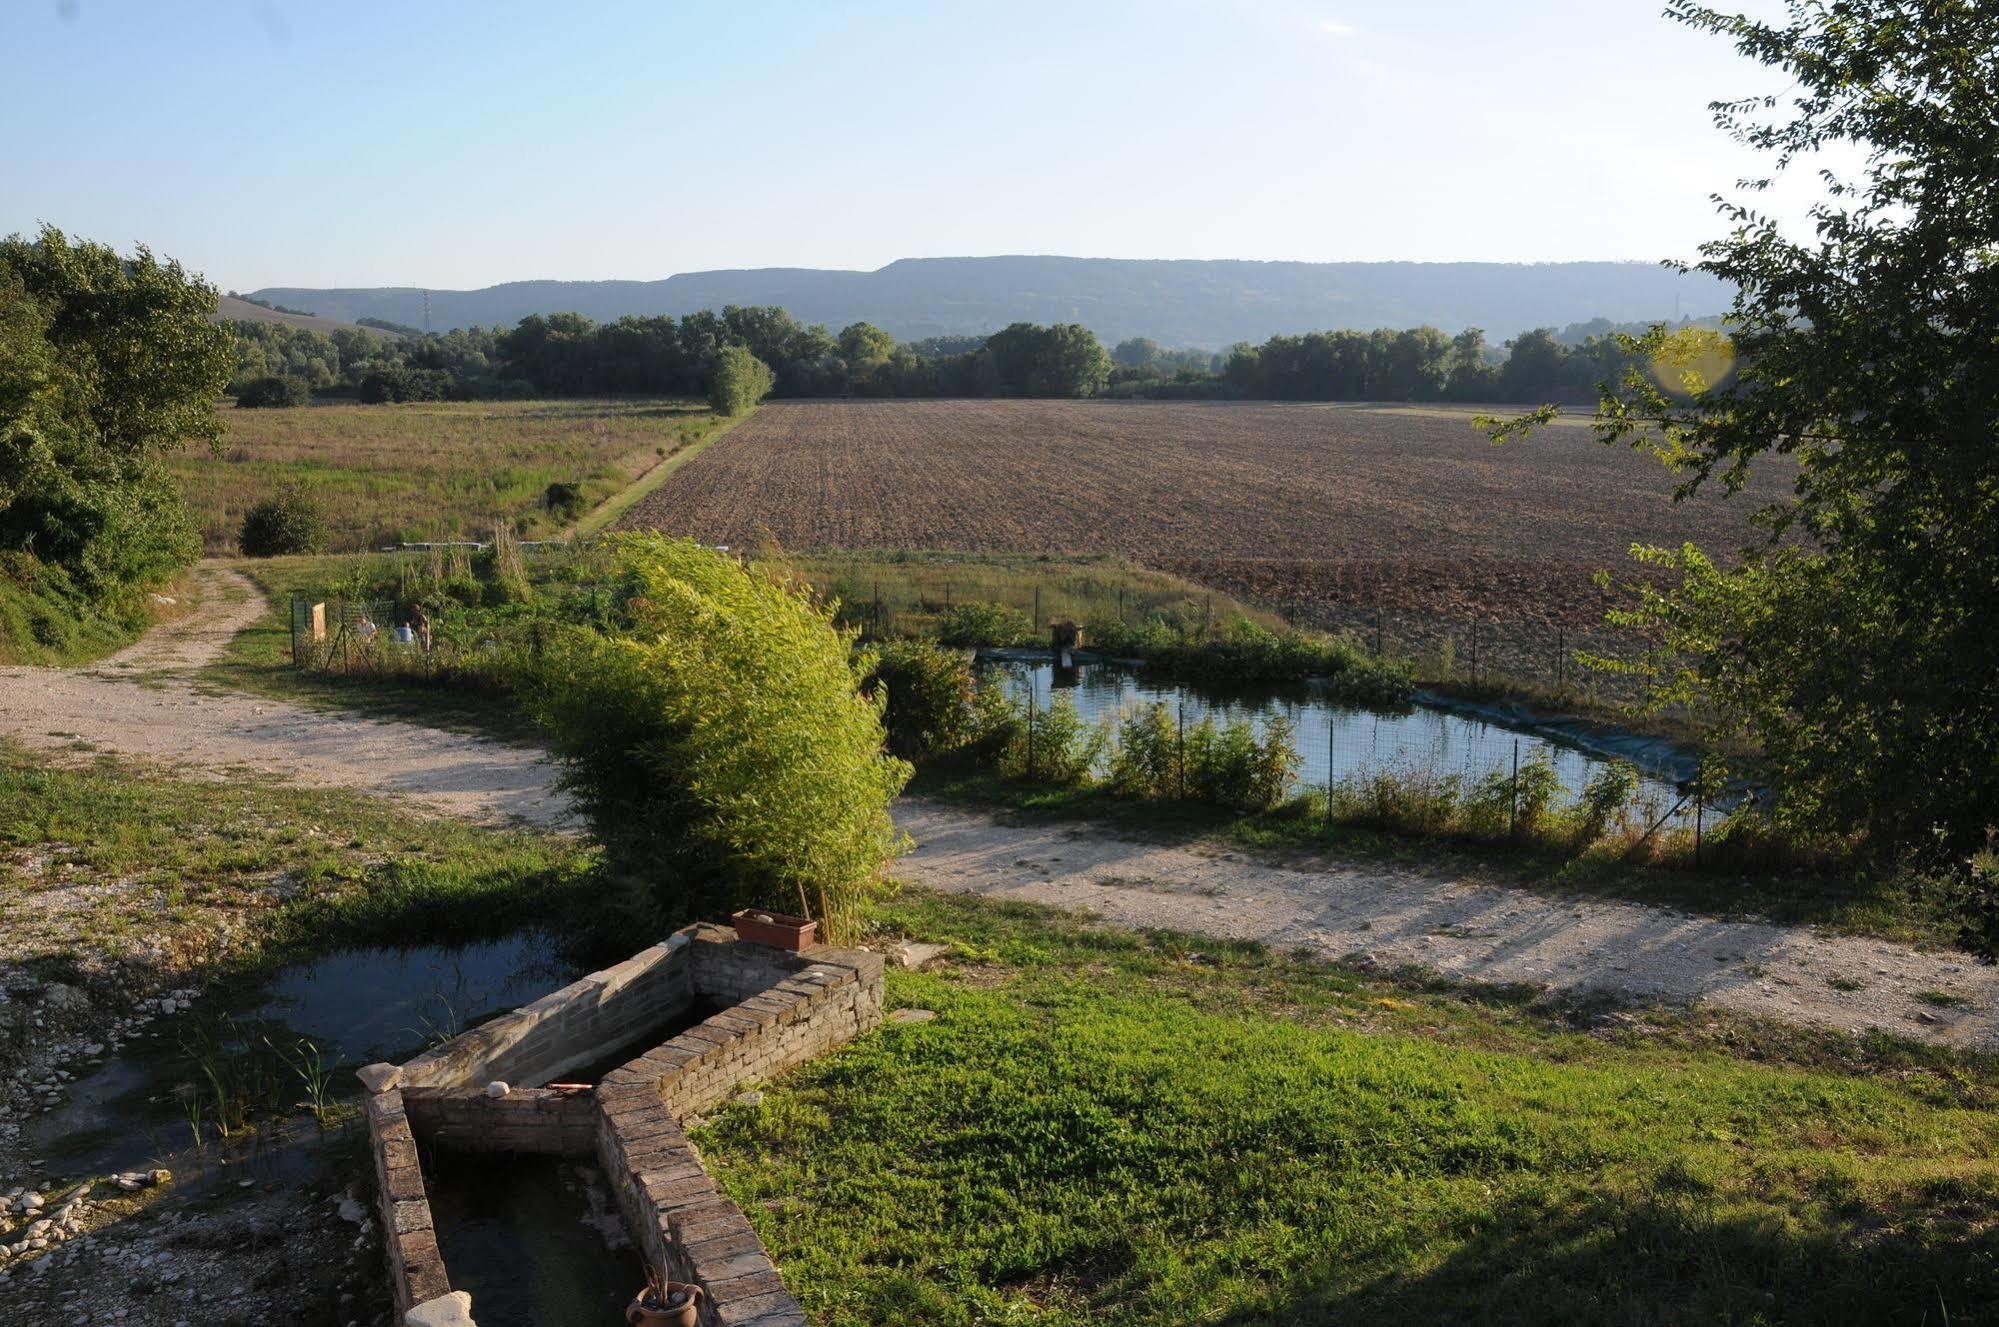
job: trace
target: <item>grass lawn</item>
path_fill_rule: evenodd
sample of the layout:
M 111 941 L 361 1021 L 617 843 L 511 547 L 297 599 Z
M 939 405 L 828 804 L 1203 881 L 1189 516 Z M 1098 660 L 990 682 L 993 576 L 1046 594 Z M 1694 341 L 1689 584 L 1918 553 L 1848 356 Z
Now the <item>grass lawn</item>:
M 935 1021 L 887 1028 L 770 1086 L 758 1106 L 727 1106 L 695 1135 L 723 1185 L 744 1207 L 817 1324 L 863 1324 L 1778 1323 L 1973 1322 L 1999 1311 L 1999 1121 L 1991 1113 L 1999 1076 L 1991 1063 L 1881 1040 L 1859 1041 L 1700 1016 L 1543 1011 L 1514 998 L 1356 978 L 1248 946 L 1098 931 L 1046 910 L 919 894 L 883 911 L 884 930 L 958 943 L 958 959 L 939 972 L 891 976 L 890 1005 L 935 1010 Z
M 1040 627 L 1065 618 L 1079 622 L 1163 616 L 1195 622 L 1245 616 L 1272 627 L 1278 620 L 1239 601 L 1176 576 L 1150 570 L 1122 558 L 879 550 L 788 553 L 787 558 L 817 589 L 850 605 L 852 614 L 867 615 L 880 603 L 879 631 L 927 636 L 950 606 L 975 602 L 1004 603 L 1031 617 L 1038 611 Z
M 349 943 L 388 939 L 421 942 L 489 934 L 533 921 L 588 913 L 576 906 L 583 893 L 597 888 L 590 848 L 564 836 L 480 828 L 359 795 L 248 782 L 224 783 L 176 779 L 101 756 L 72 767 L 0 742 L 0 968 L 17 967 L 42 978 L 90 982 L 136 968 L 169 977 L 216 964 L 283 958 Z
M 315 489 L 328 522 L 331 551 L 355 551 L 397 542 L 488 537 L 497 520 L 515 520 L 526 538 L 552 533 L 616 494 L 671 456 L 706 439 L 724 426 L 704 403 L 684 400 L 618 399 L 614 400 L 498 401 L 223 410 L 226 433 L 216 454 L 195 447 L 175 459 L 173 467 L 212 553 L 232 547 L 246 509 L 287 481 L 305 481 Z M 579 512 L 548 512 L 541 503 L 548 485 L 559 482 L 579 485 Z

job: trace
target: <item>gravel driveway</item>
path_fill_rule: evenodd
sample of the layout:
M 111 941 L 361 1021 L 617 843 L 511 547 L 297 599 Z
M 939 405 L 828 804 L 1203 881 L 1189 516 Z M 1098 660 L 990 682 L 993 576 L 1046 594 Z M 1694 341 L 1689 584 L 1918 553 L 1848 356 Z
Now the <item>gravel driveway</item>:
M 900 878 L 925 887 L 1087 910 L 1110 922 L 1247 940 L 1391 967 L 1414 964 L 1466 982 L 1530 984 L 1558 993 L 1609 993 L 1634 1000 L 1705 1005 L 1812 1026 L 1858 1032 L 1874 1029 L 1965 1048 L 1999 1050 L 1999 971 L 1960 955 L 1923 952 L 1885 941 L 1821 934 L 1818 930 L 1701 918 L 1645 905 L 1552 897 L 1521 889 L 1464 882 L 1388 865 L 1288 867 L 1224 847 L 1132 841 L 1092 824 L 1019 824 L 945 805 L 906 799 L 896 818 L 919 846 L 896 867 Z
M 1639 1000 L 1702 1004 L 1818 1027 L 1859 1031 L 1875 1028 L 1956 1047 L 1999 1050 L 1999 971 L 1960 956 L 1813 930 L 1703 918 L 1636 904 L 1559 898 L 1379 864 L 1290 866 L 1207 844 L 1164 845 L 1121 838 L 1097 825 L 1020 825 L 982 812 L 910 799 L 898 805 L 897 820 L 919 845 L 896 872 L 914 885 L 1091 910 L 1111 923 L 1251 940 L 1391 966 L 1416 964 L 1465 981 L 1532 984 L 1557 992 L 1604 992 Z M 409 798 L 456 817 L 554 827 L 572 823 L 551 762 L 539 751 L 408 724 L 319 711 L 216 689 L 191 676 L 263 611 L 263 602 L 240 572 L 211 564 L 202 568 L 202 608 L 90 670 L 0 669 L 0 734 L 32 747 L 65 751 L 79 741 L 209 778 L 241 772 Z
M 192 615 L 160 627 L 128 649 L 88 669 L 0 668 L 0 735 L 32 748 L 69 751 L 94 748 L 147 759 L 193 776 L 222 778 L 243 771 L 298 783 L 404 796 L 442 812 L 475 821 L 556 827 L 568 823 L 568 803 L 554 789 L 555 766 L 537 750 L 406 723 L 325 712 L 217 688 L 196 678 L 195 671 L 218 658 L 232 637 L 265 613 L 265 601 L 244 575 L 225 567 L 206 563 L 197 570 L 201 604 Z

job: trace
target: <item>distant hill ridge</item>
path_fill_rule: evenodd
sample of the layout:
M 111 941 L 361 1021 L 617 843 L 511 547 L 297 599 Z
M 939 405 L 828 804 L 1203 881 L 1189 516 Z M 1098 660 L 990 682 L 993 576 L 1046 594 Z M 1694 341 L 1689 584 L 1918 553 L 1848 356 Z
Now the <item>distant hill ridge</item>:
M 532 313 L 578 312 L 600 322 L 635 315 L 681 314 L 728 305 L 781 305 L 804 321 L 838 326 L 867 319 L 902 339 L 991 332 L 1015 321 L 1084 323 L 1109 344 L 1145 335 L 1170 346 L 1221 348 L 1238 341 L 1315 330 L 1431 325 L 1453 332 L 1476 325 L 1498 340 L 1537 326 L 1558 327 L 1599 317 L 1621 322 L 1705 316 L 1725 310 L 1733 294 L 1725 284 L 1701 274 L 1682 275 L 1641 262 L 1570 262 L 1545 264 L 1372 262 L 1315 263 L 1230 260 L 1143 260 L 1010 256 L 898 260 L 874 272 L 773 267 L 685 273 L 654 281 L 521 281 L 467 291 L 430 290 L 432 329 L 514 323 Z M 251 292 L 258 298 L 349 323 L 367 316 L 421 327 L 424 292 L 419 288 L 272 288 Z
M 268 308 L 231 295 L 219 297 L 217 310 L 212 320 L 219 322 L 245 321 L 275 323 L 298 329 L 328 333 L 341 329 L 355 330 L 349 321 Z M 379 336 L 395 339 L 395 334 L 378 328 L 359 328 Z

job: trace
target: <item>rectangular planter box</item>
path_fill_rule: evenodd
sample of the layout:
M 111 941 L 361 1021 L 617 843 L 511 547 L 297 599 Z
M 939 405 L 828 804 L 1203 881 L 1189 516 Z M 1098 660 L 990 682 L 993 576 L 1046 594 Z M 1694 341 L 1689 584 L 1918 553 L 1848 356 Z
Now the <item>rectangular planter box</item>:
M 784 914 L 752 909 L 739 911 L 731 916 L 731 920 L 741 940 L 793 951 L 802 951 L 816 944 L 816 922 Z

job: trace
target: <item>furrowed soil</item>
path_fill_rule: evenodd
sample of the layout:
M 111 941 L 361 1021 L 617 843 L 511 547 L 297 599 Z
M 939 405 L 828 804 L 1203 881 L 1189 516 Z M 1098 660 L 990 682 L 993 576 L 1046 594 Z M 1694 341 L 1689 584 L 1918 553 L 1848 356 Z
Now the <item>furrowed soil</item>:
M 1767 468 L 1741 496 L 1715 493 L 1673 502 L 1674 477 L 1652 457 L 1599 444 L 1583 419 L 1565 418 L 1527 441 L 1496 447 L 1473 424 L 1473 410 L 1328 404 L 953 400 L 771 403 L 630 512 L 621 524 L 752 547 L 765 532 L 792 550 L 894 548 L 1127 557 L 1286 612 L 1303 623 L 1386 635 L 1384 646 L 1412 654 L 1449 649 L 1467 662 L 1471 620 L 1493 626 L 1479 646 L 1551 668 L 1557 652 L 1587 643 L 1620 593 L 1593 584 L 1599 569 L 1631 580 L 1631 545 L 1695 543 L 1724 553 L 1754 539 L 1753 510 L 1784 492 L 1785 477 Z

